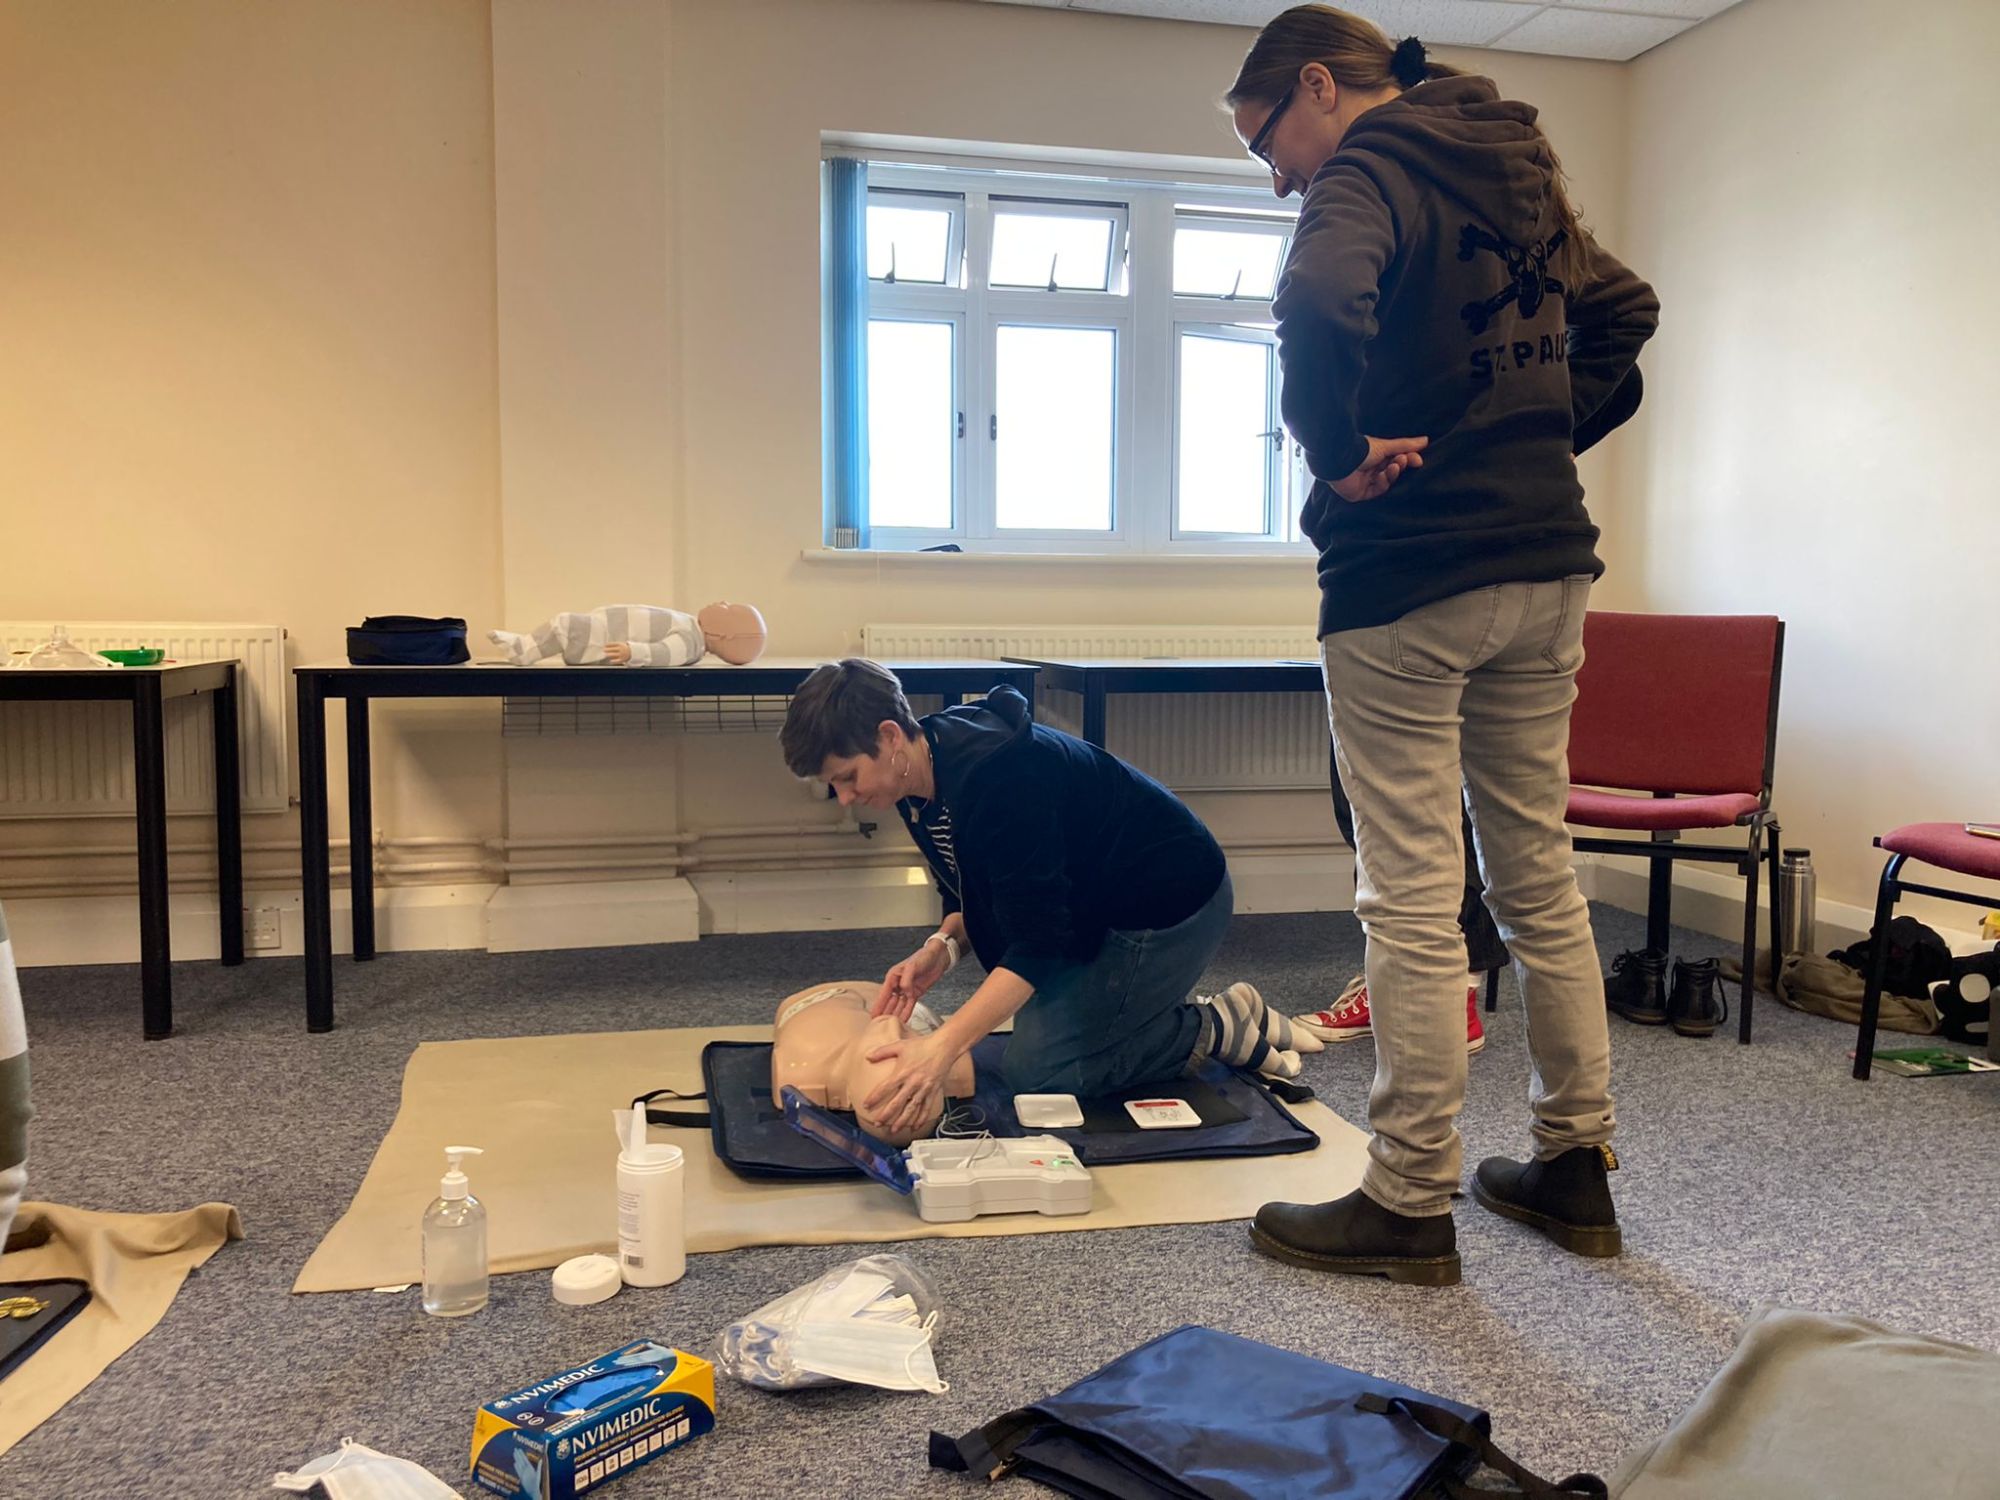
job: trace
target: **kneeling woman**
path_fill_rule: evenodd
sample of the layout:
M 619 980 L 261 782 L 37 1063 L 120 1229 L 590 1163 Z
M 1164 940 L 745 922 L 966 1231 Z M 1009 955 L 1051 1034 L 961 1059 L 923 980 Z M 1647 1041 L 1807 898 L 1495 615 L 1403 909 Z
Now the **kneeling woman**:
M 946 915 L 941 928 L 885 976 L 873 1013 L 904 1018 L 968 946 L 988 973 L 978 990 L 934 1032 L 885 1045 L 872 1055 L 896 1066 L 864 1104 L 892 1130 L 934 1116 L 952 1067 L 1003 1021 L 1016 1019 L 1002 1065 L 1011 1091 L 1096 1095 L 1173 1078 L 1206 1056 L 1284 1077 L 1296 1076 L 1301 1036 L 1246 983 L 1211 997 L 1190 997 L 1226 930 L 1234 899 L 1222 851 L 1200 820 L 1166 788 L 1100 748 L 1032 721 L 1027 701 L 1012 687 L 917 720 L 895 675 L 874 661 L 852 658 L 818 668 L 794 695 L 780 739 L 792 773 L 826 780 L 844 804 L 897 809 L 937 882 Z

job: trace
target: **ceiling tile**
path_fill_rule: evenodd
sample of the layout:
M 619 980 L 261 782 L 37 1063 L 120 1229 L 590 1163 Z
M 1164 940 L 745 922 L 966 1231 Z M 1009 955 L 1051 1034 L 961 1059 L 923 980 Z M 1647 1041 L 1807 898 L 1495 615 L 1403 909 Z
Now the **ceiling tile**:
M 1547 0 L 1347 0 L 1344 7 L 1373 21 L 1395 38 L 1412 35 L 1438 45 L 1478 46 L 1505 32 L 1543 7 Z M 1262 26 L 1283 8 L 1282 0 L 1069 0 L 1069 9 L 1135 14 L 1164 18 L 1230 24 L 1253 28 Z
M 1630 60 L 1695 24 L 1687 20 L 1551 7 L 1491 44 L 1498 49 L 1617 61 Z
M 1621 61 L 1633 58 L 1693 25 L 1735 5 L 1741 0 L 1343 0 L 1344 5 L 1376 22 L 1393 37 L 1416 35 L 1428 43 Z M 1284 6 L 1285 0 L 997 0 L 1001 3 L 1222 24 L 1254 29 L 1263 25 Z
M 1714 16 L 1736 4 L 1739 0 L 1551 0 L 1554 4 L 1567 9 L 1590 10 L 1661 17 L 1672 17 L 1698 21 Z

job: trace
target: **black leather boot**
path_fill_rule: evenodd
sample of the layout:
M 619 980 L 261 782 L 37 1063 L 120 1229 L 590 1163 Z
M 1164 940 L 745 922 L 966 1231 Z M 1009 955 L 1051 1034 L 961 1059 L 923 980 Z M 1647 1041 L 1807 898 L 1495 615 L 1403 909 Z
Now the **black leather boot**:
M 1692 962 L 1674 961 L 1671 989 L 1666 1004 L 1667 1019 L 1675 1031 L 1683 1036 L 1708 1037 L 1727 1019 L 1727 1004 L 1721 989 L 1718 960 L 1710 958 Z
M 1518 1162 L 1498 1156 L 1479 1163 L 1473 1183 L 1473 1198 L 1485 1208 L 1536 1229 L 1563 1248 L 1587 1257 L 1614 1257 L 1622 1251 L 1622 1238 L 1608 1186 L 1608 1171 L 1617 1169 L 1617 1158 L 1608 1146 L 1575 1147 L 1552 1159 Z
M 1613 962 L 1612 972 L 1605 977 L 1606 1002 L 1609 1009 L 1628 1020 L 1643 1025 L 1663 1024 L 1668 1018 L 1665 983 L 1668 956 L 1660 950 L 1646 949 L 1621 953 Z
M 1258 1211 L 1250 1233 L 1255 1247 L 1265 1254 L 1296 1265 L 1327 1272 L 1383 1276 L 1393 1282 L 1429 1286 L 1456 1285 L 1462 1280 L 1451 1214 L 1418 1217 L 1402 1215 L 1377 1204 L 1358 1189 L 1343 1198 L 1320 1205 L 1266 1204 Z

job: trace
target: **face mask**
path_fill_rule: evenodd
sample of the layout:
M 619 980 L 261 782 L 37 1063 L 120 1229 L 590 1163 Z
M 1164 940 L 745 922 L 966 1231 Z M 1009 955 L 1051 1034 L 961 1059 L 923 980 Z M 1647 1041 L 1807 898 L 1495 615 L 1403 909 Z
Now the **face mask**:
M 316 1459 L 294 1472 L 274 1474 L 273 1483 L 278 1488 L 303 1493 L 319 1485 L 330 1500 L 456 1500 L 456 1492 L 423 1467 L 411 1461 L 379 1452 L 345 1438 L 339 1450 Z
M 935 1314 L 921 1324 L 893 1323 L 862 1316 L 837 1322 L 801 1322 L 792 1333 L 790 1357 L 797 1368 L 844 1381 L 890 1390 L 944 1392 L 950 1387 L 937 1374 L 931 1343 Z

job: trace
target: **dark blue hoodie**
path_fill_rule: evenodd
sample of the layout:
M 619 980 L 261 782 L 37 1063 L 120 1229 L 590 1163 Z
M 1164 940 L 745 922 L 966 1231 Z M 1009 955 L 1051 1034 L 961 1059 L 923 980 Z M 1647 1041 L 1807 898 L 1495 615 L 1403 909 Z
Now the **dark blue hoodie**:
M 1108 929 L 1154 931 L 1192 917 L 1215 893 L 1227 868 L 1221 849 L 1201 821 L 1170 790 L 1098 747 L 1032 721 L 1029 705 L 1016 689 L 1000 686 L 979 703 L 950 708 L 920 720 L 931 750 L 937 794 L 950 814 L 952 857 L 947 858 L 929 834 L 936 810 L 914 798 L 897 804 L 936 881 L 947 913 L 961 911 L 974 951 L 987 970 L 1005 967 L 1039 988 L 1061 967 L 1093 960 Z
M 1603 571 L 1573 457 L 1637 405 L 1636 357 L 1656 328 L 1659 305 L 1652 288 L 1588 238 L 1573 284 L 1550 273 L 1561 266 L 1555 164 L 1532 107 L 1500 98 L 1489 79 L 1450 76 L 1421 84 L 1359 116 L 1308 187 L 1272 308 L 1283 369 L 1282 413 L 1317 479 L 1300 521 L 1320 552 L 1320 635 L 1388 623 L 1426 604 L 1495 583 L 1544 581 Z M 1377 500 L 1349 504 L 1330 489 L 1366 457 L 1368 437 L 1428 436 L 1422 463 Z

